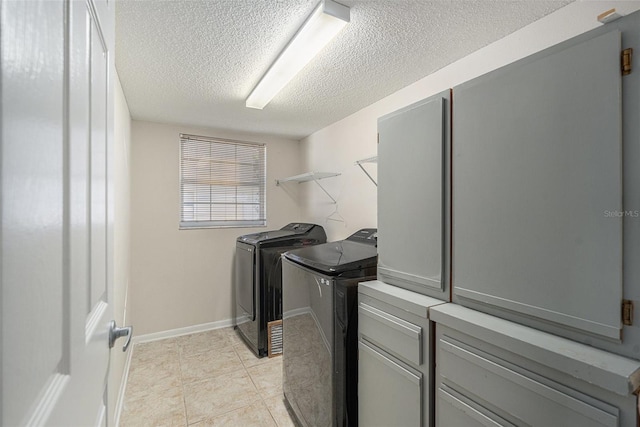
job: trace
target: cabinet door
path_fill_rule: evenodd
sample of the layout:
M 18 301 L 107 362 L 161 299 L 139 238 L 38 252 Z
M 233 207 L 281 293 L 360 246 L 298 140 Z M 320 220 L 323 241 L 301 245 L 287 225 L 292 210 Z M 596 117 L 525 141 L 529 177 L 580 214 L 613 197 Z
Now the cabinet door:
M 522 319 L 533 318 L 570 330 L 575 330 L 620 340 L 622 287 L 622 186 L 620 32 L 616 30 L 597 35 L 589 34 L 568 41 L 455 88 L 453 92 L 453 279 L 454 301 L 474 307 L 507 310 Z
M 445 164 L 448 128 L 449 91 L 438 95 L 378 119 L 379 142 L 378 154 L 378 277 L 385 282 L 436 297 L 442 297 L 446 290 L 443 270 L 446 235 L 445 186 L 446 169 Z
M 460 403 L 455 401 L 456 394 L 449 389 L 454 388 L 474 399 L 479 399 L 521 421 L 523 425 L 542 426 L 562 425 L 588 427 L 616 427 L 620 425 L 618 408 L 573 390 L 569 395 L 566 387 L 530 372 L 525 367 L 512 364 L 445 335 L 438 340 L 437 357 L 438 377 L 440 381 L 437 397 L 438 401 L 437 408 L 443 408 L 446 403 L 455 405 L 469 414 L 473 412 L 464 407 L 460 398 Z M 486 418 L 498 419 L 490 416 L 490 412 L 480 410 Z M 480 421 L 482 416 L 472 416 Z M 446 418 L 440 418 L 445 426 Z M 500 425 L 507 425 L 501 421 Z M 474 405 L 471 401 L 468 406 Z
M 377 426 L 416 427 L 421 426 L 422 412 L 422 374 L 393 360 L 360 340 L 359 345 L 359 380 L 358 384 L 359 414 L 359 421 L 360 425 L 373 427 Z M 393 402 L 392 406 L 388 402 Z
M 422 346 L 422 328 L 418 326 L 362 302 L 358 304 L 358 327 L 360 335 L 370 341 L 410 363 L 420 366 L 423 362 Z

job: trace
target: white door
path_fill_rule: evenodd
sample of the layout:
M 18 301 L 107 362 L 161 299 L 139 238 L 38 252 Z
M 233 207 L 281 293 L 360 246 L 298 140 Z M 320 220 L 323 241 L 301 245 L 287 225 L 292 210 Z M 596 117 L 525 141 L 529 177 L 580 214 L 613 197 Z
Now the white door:
M 112 180 L 111 171 L 113 115 L 112 109 L 113 1 L 59 1 L 43 0 L 19 1 L 3 0 L 1 4 L 1 71 L 2 83 L 0 204 L 1 234 L 2 370 L 1 425 L 62 425 L 67 426 L 106 425 L 105 389 L 109 363 L 108 328 L 113 315 L 109 300 L 112 287 Z

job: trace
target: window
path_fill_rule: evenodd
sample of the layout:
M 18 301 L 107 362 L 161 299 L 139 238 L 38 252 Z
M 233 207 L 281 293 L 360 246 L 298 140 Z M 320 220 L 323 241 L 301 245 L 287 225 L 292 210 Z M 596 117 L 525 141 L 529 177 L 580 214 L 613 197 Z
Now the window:
M 261 144 L 181 134 L 180 139 L 180 174 L 181 208 L 180 228 L 233 227 L 266 226 L 266 198 L 265 194 L 266 172 L 266 146 Z

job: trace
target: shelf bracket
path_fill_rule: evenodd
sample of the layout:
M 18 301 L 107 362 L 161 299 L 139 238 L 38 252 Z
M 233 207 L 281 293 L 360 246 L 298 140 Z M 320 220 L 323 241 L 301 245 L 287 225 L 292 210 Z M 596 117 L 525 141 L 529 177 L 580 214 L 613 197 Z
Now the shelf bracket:
M 362 165 L 363 164 L 359 163 L 360 162 L 356 163 L 366 175 L 373 183 L 373 184 L 377 186 L 377 182 L 374 179 L 367 171 Z
M 313 179 L 313 180 L 322 190 L 333 202 L 335 204 L 337 204 L 337 202 L 323 186 L 319 183 L 317 179 Z
M 377 163 L 377 156 L 372 157 L 356 161 L 355 165 L 359 166 L 360 168 L 373 183 L 377 188 L 377 183 L 374 179 L 363 166 L 363 163 Z

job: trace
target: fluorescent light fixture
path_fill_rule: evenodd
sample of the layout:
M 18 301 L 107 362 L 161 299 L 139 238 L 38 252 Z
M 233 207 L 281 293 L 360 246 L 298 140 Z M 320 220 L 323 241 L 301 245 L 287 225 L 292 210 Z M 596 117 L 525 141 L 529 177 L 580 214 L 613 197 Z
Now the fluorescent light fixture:
M 246 107 L 259 109 L 263 109 L 282 88 L 320 52 L 350 20 L 350 8 L 330 0 L 322 0 L 293 38 L 276 59 L 246 100 Z

